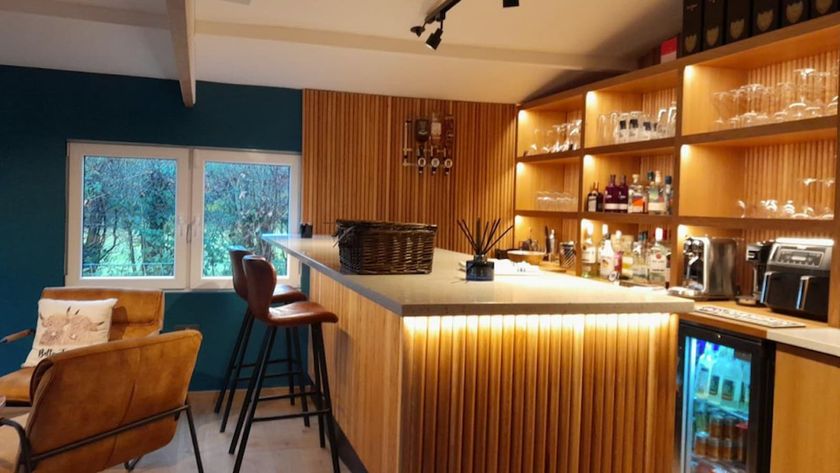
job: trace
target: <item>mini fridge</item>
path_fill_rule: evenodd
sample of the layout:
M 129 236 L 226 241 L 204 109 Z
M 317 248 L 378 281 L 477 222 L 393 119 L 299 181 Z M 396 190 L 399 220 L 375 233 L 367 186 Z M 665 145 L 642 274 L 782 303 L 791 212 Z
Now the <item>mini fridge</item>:
M 676 432 L 674 473 L 768 473 L 772 420 L 772 401 L 775 348 L 772 342 L 743 336 L 683 321 L 679 330 L 678 395 L 677 399 Z

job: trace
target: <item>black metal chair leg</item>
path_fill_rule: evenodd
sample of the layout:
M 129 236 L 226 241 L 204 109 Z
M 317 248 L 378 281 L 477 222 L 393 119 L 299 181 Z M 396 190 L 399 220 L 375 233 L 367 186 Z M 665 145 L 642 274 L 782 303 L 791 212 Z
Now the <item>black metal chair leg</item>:
M 258 368 L 255 372 L 258 373 L 256 377 L 256 386 L 252 394 L 252 398 L 249 405 L 241 440 L 234 467 L 233 473 L 239 473 L 241 467 L 248 441 L 262 387 L 276 333 L 276 327 L 270 327 L 266 334 L 266 345 L 261 357 Z
M 229 449 L 229 454 L 234 454 L 236 449 L 248 409 L 257 380 L 259 371 L 259 366 L 252 371 L 245 397 L 242 404 L 233 437 Z M 260 354 L 266 352 L 266 343 L 268 343 L 270 329 L 267 329 L 266 335 L 263 340 L 260 350 Z
M 285 336 L 287 367 L 287 372 L 290 373 L 287 380 L 288 388 L 291 395 L 289 399 L 292 406 L 295 406 L 295 377 L 293 373 L 294 369 L 294 365 L 292 353 L 292 332 L 291 328 L 285 328 Z
M 293 350 L 295 359 L 297 364 L 297 369 L 302 373 L 299 377 L 300 384 L 298 386 L 302 394 L 301 398 L 302 410 L 304 413 L 308 412 L 308 396 L 306 393 L 307 389 L 306 374 L 306 367 L 302 357 L 300 338 L 300 331 L 298 327 L 294 327 L 290 329 L 292 332 Z M 308 415 L 303 417 L 305 427 L 310 427 L 310 419 Z
M 214 408 L 214 413 L 219 413 L 227 391 L 230 390 L 232 396 L 235 389 L 235 382 L 230 379 L 239 353 L 248 321 L 250 317 L 248 310 L 246 309 L 234 347 L 230 355 L 228 364 L 224 375 L 223 382 L 218 395 Z
M 191 409 L 191 406 L 187 405 L 186 412 L 187 419 L 194 451 L 197 467 L 198 473 L 204 473 L 200 452 L 194 421 Z
M 124 463 L 124 466 L 125 470 L 129 471 L 133 471 L 136 467 L 137 465 L 143 457 L 142 456 Z
M 245 323 L 246 327 L 238 355 L 238 358 L 235 363 L 235 371 L 230 381 L 231 384 L 230 391 L 224 411 L 220 428 L 220 432 L 225 432 L 227 424 L 234 400 L 236 390 L 249 343 L 253 328 L 254 320 L 250 313 L 247 313 Z
M 313 399 L 315 404 L 316 410 L 321 411 L 323 407 L 321 376 L 320 352 L 316 348 L 315 336 L 313 329 L 312 346 L 313 365 L 315 370 L 314 389 L 314 394 Z M 319 442 L 321 449 L 326 446 L 325 438 L 324 419 L 323 414 L 318 414 L 317 418 L 319 430 Z
M 313 332 L 314 343 L 314 348 L 320 352 L 318 359 L 321 367 L 321 382 L 323 386 L 323 395 L 325 403 L 327 422 L 327 426 L 334 473 L 339 473 L 339 464 L 335 425 L 332 408 L 330 390 L 328 378 L 324 343 L 323 340 L 322 328 L 320 324 L 315 324 L 312 326 Z

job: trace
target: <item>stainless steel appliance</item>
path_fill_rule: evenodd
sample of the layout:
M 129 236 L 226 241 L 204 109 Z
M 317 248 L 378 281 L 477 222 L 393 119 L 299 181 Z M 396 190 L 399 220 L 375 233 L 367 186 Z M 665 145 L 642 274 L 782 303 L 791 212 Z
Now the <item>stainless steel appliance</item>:
M 769 473 L 773 401 L 772 396 L 774 381 L 775 345 L 770 341 L 748 337 L 683 321 L 679 326 L 678 374 L 677 381 L 678 387 L 676 421 L 676 452 L 673 473 L 721 472 Z
M 827 321 L 830 271 L 833 241 L 825 239 L 801 239 L 779 238 L 772 247 L 763 281 L 763 285 L 760 302 L 774 310 L 820 321 Z
M 742 296 L 737 299 L 737 304 L 753 306 L 763 305 L 760 300 L 764 283 L 764 275 L 766 271 L 768 261 L 775 241 L 770 240 L 758 242 L 747 245 L 746 252 L 746 262 L 751 265 L 753 270 L 753 281 L 751 294 Z
M 700 300 L 723 299 L 732 299 L 735 295 L 735 264 L 737 249 L 737 244 L 735 240 L 730 238 L 704 237 L 687 237 L 683 246 L 684 265 L 682 286 L 673 288 L 668 291 L 674 295 Z

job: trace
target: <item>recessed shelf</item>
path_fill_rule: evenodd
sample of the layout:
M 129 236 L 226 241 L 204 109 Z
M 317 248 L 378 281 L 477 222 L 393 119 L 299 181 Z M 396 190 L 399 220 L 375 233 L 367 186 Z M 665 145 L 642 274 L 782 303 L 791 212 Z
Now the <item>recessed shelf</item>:
M 515 210 L 515 215 L 519 216 L 532 217 L 552 218 L 571 219 L 579 218 L 580 213 L 572 211 L 563 211 L 541 210 Z
M 669 225 L 672 221 L 672 216 L 668 215 L 661 215 L 629 213 L 595 212 L 581 212 L 581 218 L 595 221 L 649 225 Z
M 833 231 L 834 225 L 834 220 L 812 219 L 787 219 L 755 218 L 697 217 L 681 216 L 677 218 L 677 224 L 681 225 L 735 229 L 781 230 L 782 231 L 799 231 L 806 230 L 810 232 L 824 232 L 828 233 Z
M 562 162 L 579 159 L 582 151 L 579 149 L 569 151 L 546 153 L 542 154 L 521 156 L 516 158 L 516 163 L 539 163 Z
M 837 114 L 823 117 L 812 118 L 779 123 L 725 130 L 681 136 L 679 144 L 694 145 L 738 147 L 748 147 L 830 139 L 836 139 L 838 119 Z
M 651 140 L 641 141 L 585 148 L 582 153 L 586 155 L 611 156 L 654 154 L 672 152 L 674 151 L 675 141 L 673 137 Z

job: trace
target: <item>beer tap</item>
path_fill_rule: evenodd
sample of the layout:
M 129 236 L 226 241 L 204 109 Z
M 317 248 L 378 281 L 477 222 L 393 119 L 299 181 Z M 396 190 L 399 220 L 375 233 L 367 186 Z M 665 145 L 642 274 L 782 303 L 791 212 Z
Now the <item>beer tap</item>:
M 436 175 L 437 171 L 441 164 L 439 157 L 441 146 L 442 125 L 437 114 L 433 114 L 431 122 L 431 136 L 430 140 L 431 144 L 430 158 L 431 174 Z
M 455 125 L 454 116 L 448 115 L 444 118 L 443 129 L 443 159 L 444 175 L 449 176 L 454 163 L 453 159 L 455 135 Z
M 417 160 L 418 174 L 422 175 L 424 173 L 424 169 L 427 163 L 426 154 L 426 145 L 430 137 L 430 124 L 428 118 L 419 118 L 415 120 L 415 139 L 418 143 L 417 152 Z
M 410 145 L 412 133 L 412 120 L 405 120 L 403 133 L 402 140 L 402 166 L 414 166 L 409 161 L 413 151 L 413 147 Z

